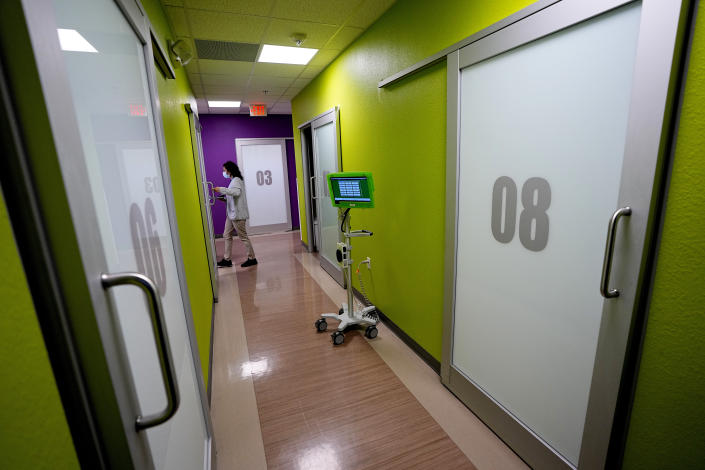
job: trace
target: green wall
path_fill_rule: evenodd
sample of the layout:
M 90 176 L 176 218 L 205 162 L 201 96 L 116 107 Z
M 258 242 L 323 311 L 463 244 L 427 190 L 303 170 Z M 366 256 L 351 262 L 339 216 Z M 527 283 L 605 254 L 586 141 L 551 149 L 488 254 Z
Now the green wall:
M 400 0 L 292 100 L 297 157 L 297 172 L 302 173 L 298 125 L 336 105 L 340 106 L 343 170 L 371 170 L 375 176 L 376 206 L 372 211 L 354 211 L 353 226 L 367 228 L 376 233 L 372 238 L 356 241 L 356 259 L 372 256 L 373 268 L 368 290 L 374 303 L 434 357 L 440 359 L 442 338 L 446 100 L 446 66 L 441 63 L 386 89 L 377 89 L 377 82 L 532 3 L 519 0 L 484 1 L 449 0 L 442 3 L 419 0 Z M 625 468 L 703 468 L 705 464 L 705 304 L 705 190 L 705 25 L 701 19 L 696 30 L 663 235 L 627 447 Z M 398 176 L 418 183 L 418 190 L 399 192 L 397 181 Z M 298 192 L 302 218 L 305 214 L 302 185 Z M 307 227 L 302 220 L 302 238 L 308 243 Z
M 441 3 L 422 0 L 400 0 L 292 101 L 293 128 L 336 105 L 340 106 L 341 137 L 343 169 L 372 171 L 375 179 L 375 209 L 370 211 L 352 211 L 352 227 L 367 228 L 375 233 L 370 239 L 358 239 L 355 243 L 356 259 L 371 256 L 373 262 L 372 277 L 368 293 L 379 308 L 425 349 L 437 359 L 441 357 L 444 252 L 446 76 L 445 64 L 437 65 L 387 89 L 377 89 L 378 81 L 405 68 L 532 3 L 528 0 L 506 0 L 495 2 L 448 0 Z M 308 242 L 305 220 L 302 180 L 299 178 L 299 201 L 302 219 L 301 228 L 304 241 Z M 402 175 L 408 181 L 418 182 L 418 190 L 399 193 L 397 178 Z M 294 130 L 298 174 L 302 174 L 299 132 Z
M 701 11 L 697 21 L 693 41 L 670 186 L 650 308 L 625 458 L 625 468 L 635 469 L 652 468 L 671 468 L 686 469 L 705 468 L 705 177 L 705 12 Z
M 208 384 L 211 324 L 213 301 L 211 285 L 196 177 L 196 166 L 191 144 L 189 120 L 184 105 L 190 102 L 192 109 L 196 109 L 196 103 L 185 72 L 183 68 L 177 68 L 175 80 L 167 80 L 157 71 L 158 88 L 173 192 L 189 295 L 204 378 Z M 166 16 L 158 0 L 141 0 L 162 46 L 166 51 L 167 39 L 175 39 L 167 22 Z
M 0 276 L 0 298 L 3 304 L 0 322 L 0 467 L 14 470 L 65 469 L 78 469 L 79 464 L 59 395 L 23 269 L 14 239 L 4 200 L 0 192 Z

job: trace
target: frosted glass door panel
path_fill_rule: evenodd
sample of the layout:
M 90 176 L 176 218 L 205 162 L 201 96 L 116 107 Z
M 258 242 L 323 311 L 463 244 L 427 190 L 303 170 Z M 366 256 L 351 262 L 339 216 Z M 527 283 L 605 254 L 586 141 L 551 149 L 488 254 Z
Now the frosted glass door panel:
M 338 266 L 335 255 L 340 232 L 337 208 L 332 206 L 326 176 L 338 171 L 337 157 L 337 134 L 334 122 L 330 122 L 320 127 L 314 128 L 313 132 L 314 136 L 316 156 L 318 165 L 316 179 L 318 185 L 320 222 L 321 238 L 320 254 L 326 258 L 333 266 Z
M 195 469 L 204 467 L 207 438 L 207 431 L 189 338 L 175 257 L 181 255 L 175 251 L 171 235 L 155 133 L 154 113 L 151 106 L 143 46 L 122 13 L 112 0 L 56 0 L 54 4 L 59 30 L 77 32 L 93 51 L 76 51 L 61 43 L 89 176 L 89 182 L 96 209 L 96 227 L 102 239 L 109 272 L 137 271 L 146 275 L 157 283 L 162 299 L 171 349 L 182 403 L 175 416 L 165 423 L 145 431 L 155 467 L 161 469 Z M 110 290 L 140 410 L 134 410 L 145 415 L 164 409 L 166 399 L 150 318 L 144 294 L 138 288 L 122 286 Z
M 290 230 L 290 217 L 288 187 L 288 180 L 285 166 L 286 160 L 284 141 L 272 144 L 238 144 L 238 157 L 241 164 L 245 183 L 248 207 L 250 218 L 248 223 L 254 233 L 273 230 Z
M 617 206 L 641 8 L 638 2 L 468 67 L 461 71 L 460 112 L 460 157 L 458 173 L 457 270 L 452 365 L 573 464 L 578 461 L 603 304 L 599 290 L 607 220 Z

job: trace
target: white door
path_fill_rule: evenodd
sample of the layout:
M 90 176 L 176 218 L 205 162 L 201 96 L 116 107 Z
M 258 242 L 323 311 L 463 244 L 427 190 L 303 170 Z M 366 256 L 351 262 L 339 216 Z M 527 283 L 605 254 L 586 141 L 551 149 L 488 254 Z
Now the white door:
M 248 225 L 248 234 L 255 234 L 291 230 L 291 218 L 289 194 L 288 173 L 286 157 L 286 145 L 284 139 L 236 139 L 237 160 L 244 180 L 249 214 Z
M 339 140 L 337 112 L 337 108 L 317 118 L 312 123 L 312 135 L 315 173 L 314 183 L 316 187 L 316 200 L 317 204 L 319 243 L 318 247 L 320 264 L 340 285 L 344 285 L 345 282 L 341 266 L 337 263 L 336 257 L 337 243 L 341 240 L 340 223 L 338 216 L 338 209 L 332 205 L 327 182 L 327 174 L 341 171 L 339 148 Z
M 212 441 L 202 374 L 197 352 L 170 187 L 168 170 L 155 89 L 151 43 L 147 21 L 134 3 L 109 0 L 35 0 L 23 2 L 60 164 L 81 249 L 81 256 L 92 293 L 92 301 L 106 350 L 116 344 L 120 356 L 107 358 L 123 422 L 123 429 L 102 429 L 101 434 L 125 432 L 136 468 L 187 469 L 210 468 Z M 102 397 L 92 397 L 98 404 Z
M 449 285 L 443 377 L 445 382 L 531 465 L 537 468 L 604 467 L 625 350 L 635 301 L 651 204 L 675 33 L 680 12 L 679 2 L 587 2 L 565 0 L 449 55 L 449 117 L 458 112 L 449 122 L 449 183 L 458 197 L 448 200 L 450 225 L 455 228 L 455 242 L 447 246 L 454 272 L 446 281 Z

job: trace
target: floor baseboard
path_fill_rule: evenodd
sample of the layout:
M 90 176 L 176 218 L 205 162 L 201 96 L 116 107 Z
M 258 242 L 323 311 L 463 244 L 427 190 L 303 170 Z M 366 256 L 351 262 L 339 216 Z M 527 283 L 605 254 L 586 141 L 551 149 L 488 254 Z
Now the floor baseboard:
M 376 310 L 382 322 L 391 330 L 431 368 L 440 376 L 440 362 L 429 353 L 407 334 L 395 323 L 378 308 Z M 355 296 L 361 303 L 366 304 L 364 297 L 357 289 L 353 287 L 353 292 Z

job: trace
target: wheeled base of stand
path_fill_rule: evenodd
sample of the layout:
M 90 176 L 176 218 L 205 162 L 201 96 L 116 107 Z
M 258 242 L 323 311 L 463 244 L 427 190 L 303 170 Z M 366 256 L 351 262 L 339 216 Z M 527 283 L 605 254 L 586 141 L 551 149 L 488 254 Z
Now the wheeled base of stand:
M 362 308 L 364 309 L 350 311 L 347 303 L 343 303 L 339 313 L 328 313 L 322 314 L 320 319 L 316 321 L 315 326 L 319 332 L 326 331 L 328 326 L 326 319 L 329 318 L 341 321 L 336 330 L 331 334 L 333 345 L 341 345 L 344 341 L 344 330 L 350 326 L 359 325 L 367 325 L 365 332 L 365 336 L 371 339 L 375 338 L 378 333 L 376 326 L 378 320 L 375 314 L 376 307 L 373 305 Z

